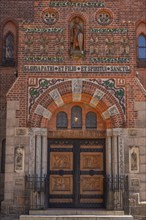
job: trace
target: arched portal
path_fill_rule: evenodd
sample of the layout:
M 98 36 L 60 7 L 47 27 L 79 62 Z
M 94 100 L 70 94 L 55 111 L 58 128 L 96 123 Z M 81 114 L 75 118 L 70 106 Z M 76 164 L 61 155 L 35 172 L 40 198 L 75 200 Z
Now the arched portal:
M 104 198 L 105 191 L 104 186 L 105 175 L 119 175 L 123 170 L 122 166 L 123 160 L 122 153 L 120 148 L 122 144 L 120 137 L 121 128 L 125 122 L 124 107 L 123 102 L 124 96 L 124 92 L 115 86 L 112 80 L 107 80 L 103 83 L 92 82 L 91 80 L 84 80 L 76 79 L 61 81 L 56 85 L 46 88 L 47 82 L 44 78 L 44 81 L 38 82 L 41 88 L 41 92 L 39 96 L 40 87 L 30 89 L 30 95 L 35 93 L 39 95 L 34 97 L 30 96 L 31 100 L 29 122 L 29 126 L 34 128 L 35 138 L 35 150 L 36 158 L 35 163 L 31 169 L 32 174 L 34 169 L 38 176 L 42 176 L 42 174 L 47 174 L 49 179 L 47 200 L 48 202 L 48 207 L 88 207 L 92 208 L 99 207 L 104 207 L 105 203 Z M 45 84 L 45 88 L 41 87 Z M 45 131 L 45 138 L 43 132 L 43 131 Z

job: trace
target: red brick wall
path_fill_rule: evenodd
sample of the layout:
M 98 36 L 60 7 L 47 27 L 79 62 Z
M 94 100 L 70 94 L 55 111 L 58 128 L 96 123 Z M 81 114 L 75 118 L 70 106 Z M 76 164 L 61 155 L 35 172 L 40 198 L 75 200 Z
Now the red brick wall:
M 29 76 L 39 77 L 70 78 L 76 77 L 99 78 L 110 78 L 122 78 L 126 79 L 125 89 L 126 87 L 126 125 L 122 125 L 128 127 L 135 127 L 136 112 L 134 112 L 134 101 L 141 101 L 145 100 L 143 93 L 139 88 L 134 78 L 136 73 L 135 68 L 137 64 L 136 59 L 137 50 L 136 52 L 137 34 L 136 35 L 137 24 L 141 21 L 146 21 L 145 10 L 146 12 L 146 4 L 145 0 L 135 1 L 137 0 L 129 1 L 102 1 L 106 4 L 105 8 L 111 11 L 113 15 L 113 21 L 110 25 L 103 27 L 99 25 L 95 21 L 95 13 L 99 10 L 94 8 L 73 8 L 71 7 L 67 9 L 59 8 L 55 8 L 59 14 L 59 19 L 57 23 L 51 26 L 43 23 L 41 17 L 42 11 L 48 7 L 49 1 L 21 1 L 21 4 L 18 2 L 2 0 L 0 3 L 1 12 L 0 14 L 1 30 L 6 19 L 14 19 L 18 24 L 18 71 L 19 77 L 17 81 L 10 91 L 7 97 L 8 100 L 20 100 L 20 111 L 17 112 L 17 116 L 20 120 L 20 126 L 24 126 L 28 125 L 28 106 L 27 81 Z M 90 28 L 128 28 L 128 34 L 130 49 L 130 64 L 105 63 L 95 64 L 96 65 L 129 65 L 131 69 L 131 74 L 120 73 L 116 74 L 112 73 L 103 74 L 95 73 L 43 73 L 39 74 L 31 73 L 31 74 L 23 72 L 23 66 L 27 64 L 29 65 L 34 64 L 47 64 L 43 62 L 34 62 L 24 61 L 24 58 L 32 56 L 47 56 L 52 57 L 56 56 L 54 51 L 57 34 L 47 34 L 48 40 L 49 50 L 46 55 L 41 55 L 39 47 L 40 33 L 33 34 L 34 39 L 33 48 L 33 53 L 25 53 L 24 50 L 26 37 L 26 33 L 24 32 L 24 28 L 29 28 L 32 27 L 42 28 L 59 27 L 66 29 L 63 34 L 64 42 L 64 55 L 60 55 L 64 57 L 64 62 L 59 64 L 66 65 L 95 65 L 90 62 L 91 55 L 89 54 L 89 50 L 91 35 Z M 68 50 L 70 46 L 69 41 L 70 37 L 69 22 L 74 15 L 80 15 L 84 21 L 85 38 L 84 42 L 86 53 L 85 59 L 76 59 L 70 58 Z M 7 92 L 15 77 L 13 76 L 12 69 L 6 70 L 8 71 L 6 79 L 1 68 L 2 75 L 5 79 L 4 88 Z M 99 44 L 104 46 L 104 44 L 107 34 L 99 34 Z M 119 34 L 113 36 L 117 45 L 120 40 L 121 35 Z M 116 55 L 114 56 L 119 57 L 118 53 L 119 47 L 117 46 Z M 8 74 L 12 79 L 9 83 L 7 78 Z M 51 64 L 58 65 L 54 62 L 50 63 Z M 138 69 L 140 72 L 145 70 Z M 5 103 L 5 100 L 0 102 Z M 2 40 L 2 33 L 0 37 Z

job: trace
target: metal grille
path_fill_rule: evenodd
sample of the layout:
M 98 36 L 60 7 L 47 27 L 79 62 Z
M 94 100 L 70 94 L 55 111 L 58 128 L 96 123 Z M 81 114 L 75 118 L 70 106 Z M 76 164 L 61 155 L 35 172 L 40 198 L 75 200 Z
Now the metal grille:
M 128 215 L 129 211 L 129 204 L 128 197 L 129 199 L 128 186 L 128 176 L 115 176 L 117 177 L 109 176 L 105 176 L 104 180 L 105 188 L 105 206 L 107 210 L 124 210 Z M 33 176 L 26 176 L 26 191 L 28 196 L 28 200 L 27 205 L 28 209 L 44 209 L 48 208 L 47 199 L 48 201 L 48 188 L 49 184 L 47 176 L 43 177 Z M 65 208 L 69 208 L 68 207 L 67 203 Z M 89 207 L 90 209 L 90 204 Z

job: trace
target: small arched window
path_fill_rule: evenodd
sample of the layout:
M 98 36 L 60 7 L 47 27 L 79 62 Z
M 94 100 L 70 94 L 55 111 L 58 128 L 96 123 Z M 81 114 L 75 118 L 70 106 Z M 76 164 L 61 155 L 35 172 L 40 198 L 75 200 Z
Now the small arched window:
M 14 66 L 15 64 L 14 53 L 15 53 L 14 49 L 15 49 L 14 41 L 14 37 L 12 33 L 10 32 L 4 37 L 4 41 L 3 54 L 3 65 L 8 66 Z
M 71 112 L 71 128 L 78 129 L 82 128 L 82 111 L 81 107 L 77 106 L 73 106 L 75 107 L 72 107 Z
M 146 67 L 146 35 L 145 37 L 142 33 L 140 36 L 139 34 L 138 41 L 138 63 L 140 67 Z
M 5 138 L 2 142 L 2 146 L 1 157 L 1 172 L 4 173 L 5 171 L 5 151 L 6 141 Z
M 89 129 L 96 129 L 97 127 L 97 117 L 95 113 L 93 112 L 88 112 L 86 115 L 86 128 Z
M 58 114 L 57 112 L 56 121 L 56 128 L 59 129 L 66 129 L 68 127 L 68 123 L 67 114 L 64 112 L 59 112 Z

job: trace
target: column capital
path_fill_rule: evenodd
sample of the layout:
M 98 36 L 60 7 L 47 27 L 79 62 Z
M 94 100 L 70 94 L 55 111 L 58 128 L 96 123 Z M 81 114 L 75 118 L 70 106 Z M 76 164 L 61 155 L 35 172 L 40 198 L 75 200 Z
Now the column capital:
M 106 132 L 106 136 L 108 137 L 112 137 L 112 129 L 107 129 Z
M 112 136 L 120 136 L 120 134 L 121 134 L 123 129 L 121 128 L 116 128 L 112 129 Z
M 34 137 L 34 135 L 41 136 L 46 136 L 47 138 L 47 128 L 31 128 L 29 131 L 29 135 L 33 135 Z

